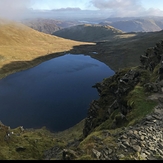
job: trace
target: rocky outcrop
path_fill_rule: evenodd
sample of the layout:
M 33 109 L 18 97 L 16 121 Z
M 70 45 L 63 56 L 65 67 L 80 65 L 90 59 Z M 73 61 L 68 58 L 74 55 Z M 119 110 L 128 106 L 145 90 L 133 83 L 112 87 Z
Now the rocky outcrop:
M 98 117 L 99 112 L 101 112 L 100 110 L 106 110 L 107 107 L 107 112 L 105 111 L 105 116 L 103 116 L 103 120 L 100 121 L 101 123 L 105 121 L 117 108 L 118 110 L 119 108 L 122 119 L 123 119 L 132 108 L 131 107 L 127 105 L 126 97 L 131 90 L 140 82 L 142 82 L 141 75 L 142 77 L 141 71 L 144 70 L 148 71 L 152 74 L 157 65 L 158 69 L 157 75 L 156 73 L 157 78 L 154 82 L 150 82 L 146 79 L 145 78 L 144 87 L 145 87 L 147 92 L 156 93 L 162 93 L 163 81 L 162 82 L 163 76 L 163 41 L 160 41 L 162 42 L 156 44 L 156 46 L 148 49 L 145 53 L 145 55 L 141 55 L 140 57 L 140 61 L 141 65 L 138 68 L 120 71 L 118 72 L 108 80 L 103 80 L 101 83 L 97 83 L 92 87 L 96 88 L 99 93 L 100 98 L 99 100 L 95 100 L 91 103 L 87 116 L 85 120 L 85 125 L 83 131 L 84 138 L 85 137 L 92 132 L 94 128 L 98 126 L 100 124 L 95 121 Z M 107 103 L 106 100 L 106 96 L 108 96 Z
M 163 56 L 163 41 L 159 42 L 161 43 L 157 43 L 155 47 L 148 48 L 144 55 L 141 55 L 140 58 L 141 65 L 146 69 L 150 70 L 148 71 L 153 71 L 156 66 L 163 61 L 162 54 Z M 162 75 L 162 68 L 160 68 L 160 72 Z
M 107 113 L 106 111 L 107 116 L 111 115 L 116 109 L 119 109 L 121 111 L 121 115 L 123 119 L 125 116 L 131 108 L 127 105 L 127 101 L 125 100 L 125 96 L 129 95 L 128 94 L 134 87 L 139 81 L 140 75 L 139 71 L 130 69 L 129 71 L 121 73 L 122 72 L 118 72 L 112 77 L 111 77 L 109 82 L 103 81 L 102 83 L 98 83 L 92 87 L 97 88 L 97 89 L 101 98 L 105 98 L 103 97 L 106 96 L 110 95 L 110 99 L 111 99 L 107 105 L 108 106 Z M 85 138 L 98 124 L 99 123 L 94 123 L 94 119 L 96 119 L 98 115 L 98 110 L 102 109 L 103 106 L 102 105 L 98 100 L 94 100 L 90 105 L 90 107 L 88 111 L 87 117 L 85 121 L 85 126 L 83 130 L 83 134 Z M 106 118 L 103 119 L 106 120 Z

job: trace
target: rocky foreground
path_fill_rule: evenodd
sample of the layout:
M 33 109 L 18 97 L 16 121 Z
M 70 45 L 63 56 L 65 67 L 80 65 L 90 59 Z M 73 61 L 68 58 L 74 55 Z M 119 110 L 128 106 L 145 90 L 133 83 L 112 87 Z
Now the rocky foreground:
M 163 158 L 163 104 L 161 103 L 154 109 L 154 113 L 147 115 L 141 122 L 136 125 L 128 127 L 124 127 L 122 132 L 117 135 L 112 134 L 108 131 L 107 130 L 103 130 L 101 134 L 102 138 L 99 138 L 95 136 L 93 138 L 95 142 L 95 144 L 101 145 L 101 146 L 100 150 L 95 147 L 94 146 L 91 150 L 92 154 L 92 159 L 95 160 L 124 160 L 128 159 L 132 160 L 162 160 Z M 46 158 L 47 160 L 52 158 L 56 158 L 57 155 L 62 154 L 62 157 L 58 158 L 59 159 L 69 160 L 72 159 L 78 159 L 78 154 L 84 153 L 78 149 L 74 150 L 67 149 L 63 149 L 63 150 L 58 147 L 53 147 L 52 149 L 45 152 Z M 116 141 L 115 142 L 115 147 L 110 147 L 110 145 L 103 142 L 103 139 L 107 139 L 107 137 L 117 137 Z M 76 145 L 80 144 L 78 143 L 80 142 L 76 141 Z

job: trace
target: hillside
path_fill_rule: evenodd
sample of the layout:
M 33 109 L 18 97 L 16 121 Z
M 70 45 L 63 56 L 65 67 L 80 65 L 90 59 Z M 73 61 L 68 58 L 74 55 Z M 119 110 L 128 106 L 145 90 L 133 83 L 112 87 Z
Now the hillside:
M 40 57 L 44 57 L 44 60 L 49 59 L 60 54 L 62 54 L 66 51 L 72 50 L 71 49 L 75 46 L 83 45 L 89 43 L 83 42 L 79 42 L 61 38 L 40 32 L 39 32 L 28 27 L 22 24 L 1 19 L 0 22 L 0 78 L 9 73 L 11 73 L 22 69 L 23 68 L 27 68 L 38 64 L 42 62 L 43 61 Z M 33 62 L 28 62 L 31 61 L 34 60 Z M 7 65 L 9 66 L 4 66 Z
M 61 27 L 57 26 L 57 24 L 59 21 L 52 20 L 48 19 L 36 19 L 28 20 L 29 19 L 21 21 L 21 23 L 29 27 L 38 31 L 43 32 L 47 34 L 51 34 L 56 31 L 61 29 Z
M 95 46 L 81 46 L 77 48 L 79 49 L 73 48 L 70 53 L 78 53 L 78 51 L 91 56 L 91 57 L 96 59 L 104 63 L 109 66 L 109 67 L 115 71 L 117 71 L 120 69 L 127 67 L 137 66 L 139 64 L 140 60 L 140 55 L 144 54 L 145 53 L 145 49 L 155 46 L 156 42 L 160 42 L 162 39 L 163 31 L 158 31 L 160 32 L 152 32 L 142 33 L 144 32 L 136 33 L 126 33 L 115 35 L 114 37 L 104 41 L 97 42 Z M 92 52 L 96 52 L 97 53 L 92 53 Z
M 162 40 L 163 30 L 162 31 L 152 32 L 138 32 L 124 33 L 118 30 L 118 31 L 114 28 L 113 27 L 111 31 L 109 26 L 88 25 L 88 27 L 85 25 L 81 25 L 73 27 L 66 29 L 57 31 L 56 33 L 60 33 L 59 35 L 62 37 L 69 37 L 70 39 L 79 40 L 87 40 L 87 41 L 91 39 L 92 41 L 96 42 L 96 46 L 83 46 L 77 47 L 78 49 L 77 51 L 75 47 L 71 50 L 71 53 L 83 53 L 89 55 L 94 58 L 101 61 L 106 64 L 112 69 L 116 71 L 122 68 L 128 67 L 135 66 L 139 64 L 139 58 L 141 54 L 144 54 L 145 49 L 155 46 L 155 43 L 160 41 Z M 88 30 L 90 29 L 91 31 Z
M 26 19 L 21 21 L 21 23 L 22 23 L 27 26 L 31 28 L 39 31 L 42 32 L 49 34 L 51 34 L 55 32 L 56 31 L 60 30 L 60 29 L 69 27 L 74 26 L 80 24 L 80 23 L 76 21 L 77 22 L 73 21 L 61 21 L 52 19 L 38 18 L 36 19 Z
M 111 22 L 107 20 L 98 24 L 103 25 L 109 25 L 114 27 L 115 28 L 122 30 L 124 32 L 152 32 L 159 31 L 163 29 L 163 24 L 162 20 L 158 20 L 153 18 L 138 18 L 140 19 L 136 18 L 138 19 L 126 20 L 122 20 Z
M 114 37 L 115 35 L 122 34 L 123 32 L 119 30 L 114 28 L 111 26 L 93 25 L 89 24 L 85 24 L 83 25 L 79 25 L 63 29 L 60 30 L 53 33 L 53 35 L 61 37 L 68 39 L 79 41 L 92 42 L 94 42 L 104 40 L 110 39 Z

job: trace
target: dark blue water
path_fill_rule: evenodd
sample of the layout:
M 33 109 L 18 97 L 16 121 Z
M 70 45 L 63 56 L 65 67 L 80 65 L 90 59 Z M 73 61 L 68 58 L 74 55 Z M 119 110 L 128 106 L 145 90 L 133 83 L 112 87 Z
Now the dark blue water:
M 98 93 L 96 89 L 91 87 L 96 83 L 101 81 L 105 78 L 113 75 L 115 73 L 108 66 L 103 63 L 88 56 L 67 54 L 66 55 L 52 59 L 41 64 L 33 68 L 10 75 L 4 79 L 0 80 L 0 120 L 6 125 L 10 126 L 11 128 L 15 128 L 19 126 L 23 126 L 25 128 L 40 128 L 44 126 L 48 129 L 52 131 L 62 131 L 73 126 L 79 122 L 86 117 L 88 108 L 92 100 L 99 98 Z

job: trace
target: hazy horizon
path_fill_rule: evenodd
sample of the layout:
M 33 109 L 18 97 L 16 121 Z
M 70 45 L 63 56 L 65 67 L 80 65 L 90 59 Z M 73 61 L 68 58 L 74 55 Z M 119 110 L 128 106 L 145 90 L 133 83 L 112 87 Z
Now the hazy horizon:
M 58 0 L 54 1 L 50 0 L 44 0 L 40 1 L 36 0 L 13 0 L 15 1 L 7 0 L 0 0 L 0 16 L 1 18 L 16 19 L 16 20 L 32 18 L 48 18 L 59 19 L 70 20 L 77 19 L 96 18 L 105 19 L 111 17 L 134 17 L 157 16 L 163 16 L 163 2 L 160 2 L 160 0 L 150 1 L 150 2 L 146 0 L 139 0 L 135 1 L 131 0 L 79 0 L 68 0 L 70 1 L 62 0 Z

